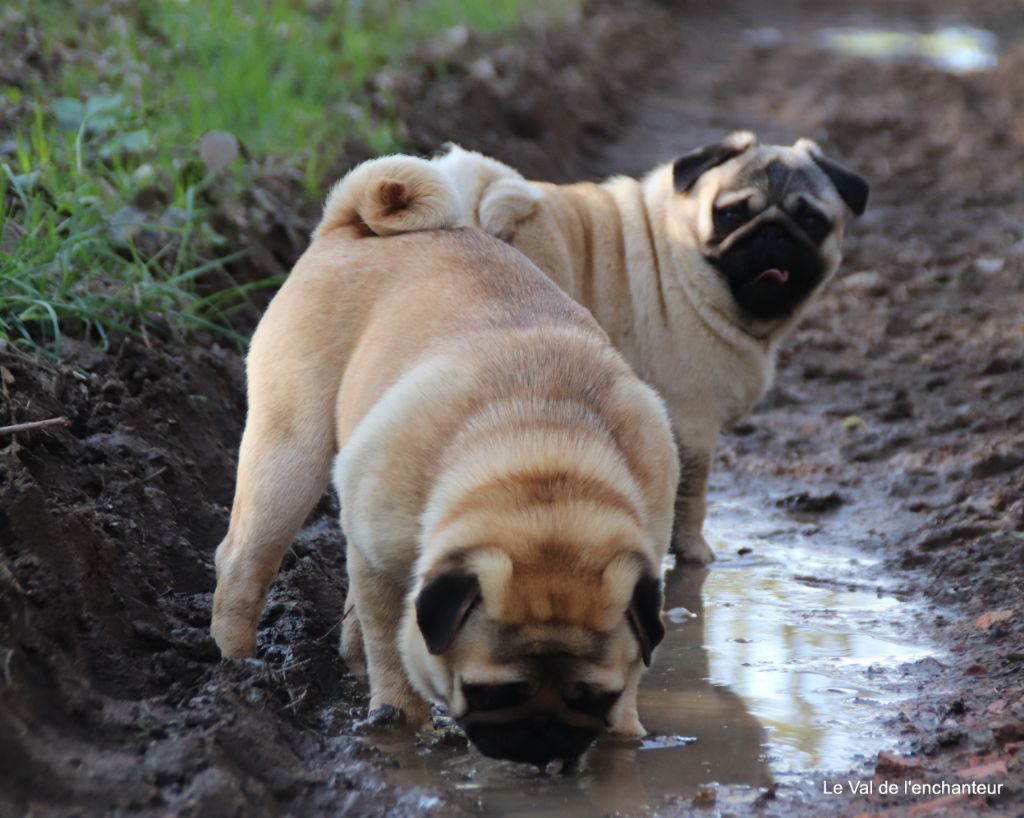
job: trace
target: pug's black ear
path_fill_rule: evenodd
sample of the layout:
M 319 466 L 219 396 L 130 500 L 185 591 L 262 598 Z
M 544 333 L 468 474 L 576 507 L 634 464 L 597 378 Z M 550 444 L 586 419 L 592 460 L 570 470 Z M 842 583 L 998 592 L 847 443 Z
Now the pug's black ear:
M 653 650 L 663 639 L 666 631 L 661 617 L 661 612 L 663 601 L 661 584 L 656 577 L 646 576 L 637 581 L 627 613 L 627 619 L 632 630 L 640 645 L 642 658 L 646 667 L 650 667 Z
M 680 193 L 689 191 L 700 177 L 709 170 L 722 164 L 756 145 L 756 137 L 752 132 L 740 131 L 732 134 L 719 142 L 701 147 L 684 154 L 675 160 L 673 167 L 673 177 L 675 190 Z
M 845 203 L 856 216 L 862 215 L 866 209 L 869 193 L 869 184 L 863 177 L 838 163 L 818 153 L 812 153 L 813 160 L 826 174 Z
M 420 591 L 415 602 L 417 623 L 430 653 L 436 655 L 443 653 L 450 647 L 456 635 L 464 623 L 470 609 L 480 595 L 480 586 L 476 575 L 461 573 L 441 573 L 429 581 Z

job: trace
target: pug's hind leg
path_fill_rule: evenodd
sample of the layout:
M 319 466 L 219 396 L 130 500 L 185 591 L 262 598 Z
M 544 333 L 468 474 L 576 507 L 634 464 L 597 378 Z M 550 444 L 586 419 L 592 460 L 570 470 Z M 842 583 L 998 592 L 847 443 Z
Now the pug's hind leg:
M 429 706 L 410 685 L 402 660 L 398 645 L 399 628 L 405 605 L 405 590 L 401 585 L 373 567 L 359 549 L 350 543 L 347 550 L 347 564 L 350 586 L 349 596 L 361 629 L 370 689 L 369 718 L 371 722 L 402 721 L 416 726 L 426 720 L 430 713 Z
M 704 538 L 702 531 L 706 512 L 706 496 L 711 457 L 680 449 L 680 481 L 676 500 L 672 542 L 672 551 L 684 562 L 701 565 L 706 565 L 715 559 L 714 553 Z
M 281 566 L 281 562 L 310 511 L 326 489 L 334 448 L 327 423 L 325 439 L 305 441 L 284 433 L 255 403 L 251 409 L 239 456 L 239 472 L 227 535 L 217 549 L 217 588 L 213 596 L 213 615 L 209 630 L 224 657 L 241 658 L 256 655 L 256 628 L 269 587 Z

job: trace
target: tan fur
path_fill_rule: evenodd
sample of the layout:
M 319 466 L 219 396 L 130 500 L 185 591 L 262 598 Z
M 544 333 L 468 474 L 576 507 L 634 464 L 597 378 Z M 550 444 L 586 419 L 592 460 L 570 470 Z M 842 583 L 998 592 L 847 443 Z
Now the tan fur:
M 333 186 L 325 204 L 323 218 L 314 233 L 314 239 L 332 230 L 347 227 L 355 228 L 358 234 L 383 236 L 423 229 L 439 229 L 459 227 L 464 223 L 460 214 L 465 211 L 466 204 L 458 198 L 450 179 L 438 172 L 434 164 L 425 160 L 404 156 L 389 156 L 367 161 L 357 166 Z
M 332 195 L 314 241 L 269 307 L 253 338 L 248 364 L 249 404 L 230 530 L 216 553 L 218 577 L 211 630 L 225 657 L 251 656 L 266 591 L 303 520 L 324 489 L 331 459 L 340 450 L 334 470 L 346 537 L 350 588 L 342 643 L 352 665 L 366 661 L 373 709 L 390 705 L 415 721 L 427 715 L 425 699 L 439 699 L 458 716 L 465 704 L 454 680 L 521 673 L 521 658 L 501 651 L 530 654 L 542 640 L 528 629 L 540 627 L 550 648 L 580 654 L 565 670 L 565 682 L 581 679 L 628 688 L 613 712 L 613 730 L 638 734 L 635 693 L 643 663 L 625 614 L 639 576 L 657 571 L 670 539 L 678 459 L 662 401 L 633 374 L 589 314 L 563 294 L 520 253 L 474 229 L 411 233 L 387 238 L 367 237 L 368 213 L 382 211 L 343 181 Z M 425 582 L 454 565 L 478 576 L 483 604 L 471 613 L 450 650 L 431 655 L 417 625 L 413 602 Z M 384 163 L 371 178 L 384 185 L 398 178 Z M 406 174 L 406 190 L 427 188 Z M 543 695 L 532 706 L 559 709 Z M 522 642 L 508 634 L 528 633 Z
M 358 234 L 384 236 L 427 229 L 445 229 L 463 226 L 477 226 L 497 237 L 531 213 L 541 193 L 510 168 L 497 161 L 453 147 L 447 154 L 432 161 L 404 155 L 393 155 L 366 161 L 358 165 L 336 183 L 328 195 L 322 220 L 314 232 L 314 238 L 334 228 L 353 227 Z M 468 220 L 465 214 L 475 214 Z
M 478 154 L 455 147 L 431 163 L 431 171 L 447 178 L 461 204 L 460 223 L 479 226 L 520 250 L 577 302 L 588 308 L 640 377 L 654 385 L 665 399 L 684 457 L 675 541 L 676 551 L 686 560 L 705 563 L 714 558 L 702 535 L 706 481 L 719 433 L 748 412 L 772 382 L 778 343 L 798 321 L 809 301 L 784 321 L 754 322 L 741 315 L 721 277 L 703 258 L 699 246 L 710 230 L 710 203 L 730 182 L 738 162 L 730 162 L 703 175 L 690 196 L 679 196 L 674 189 L 672 163 L 661 165 L 641 180 L 619 176 L 600 184 L 555 185 L 528 181 L 511 168 Z M 815 203 L 835 218 L 835 229 L 822 248 L 830 276 L 838 265 L 846 210 L 838 195 L 831 191 Z M 821 149 L 804 138 L 791 148 L 756 146 L 754 135 L 745 132 L 732 135 L 735 142 L 753 146 L 758 156 L 778 155 L 791 163 L 809 162 Z

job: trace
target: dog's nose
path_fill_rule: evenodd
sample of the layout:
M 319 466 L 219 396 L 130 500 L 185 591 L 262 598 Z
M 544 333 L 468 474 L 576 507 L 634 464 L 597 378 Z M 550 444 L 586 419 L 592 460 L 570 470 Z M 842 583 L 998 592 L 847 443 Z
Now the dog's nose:
M 541 767 L 554 760 L 574 760 L 583 754 L 599 735 L 599 730 L 570 725 L 552 717 L 535 717 L 512 722 L 471 722 L 464 727 L 469 739 L 480 752 L 492 758 L 528 763 Z
M 773 222 L 762 227 L 754 236 L 753 245 L 755 252 L 760 255 L 773 254 L 788 251 L 794 243 L 794 239 L 791 233 L 780 224 Z

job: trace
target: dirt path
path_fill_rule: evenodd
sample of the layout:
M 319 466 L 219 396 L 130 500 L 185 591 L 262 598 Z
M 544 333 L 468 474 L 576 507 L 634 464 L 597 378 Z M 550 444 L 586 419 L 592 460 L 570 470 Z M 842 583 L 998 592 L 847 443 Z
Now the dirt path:
M 615 122 L 619 137 L 572 168 L 578 178 L 639 173 L 739 127 L 756 130 L 764 141 L 790 142 L 807 134 L 874 181 L 870 211 L 852 230 L 843 271 L 782 354 L 776 387 L 721 446 L 710 525 L 719 537 L 720 563 L 683 593 L 688 609 L 699 603 L 705 625 L 679 625 L 670 665 L 708 669 L 708 656 L 720 658 L 715 678 L 736 688 L 694 685 L 685 672 L 652 672 L 652 683 L 673 691 L 676 717 L 658 726 L 698 739 L 693 745 L 658 749 L 658 755 L 593 753 L 590 781 L 564 786 L 536 783 L 530 799 L 505 779 L 458 757 L 422 759 L 389 744 L 405 771 L 391 780 L 422 784 L 455 777 L 497 814 L 587 815 L 645 804 L 665 815 L 690 814 L 697 782 L 718 780 L 718 807 L 734 814 L 816 815 L 923 814 L 940 809 L 1018 815 L 1024 795 L 1024 770 L 1017 752 L 1024 719 L 1024 598 L 1024 121 L 1019 112 L 1024 104 L 1024 17 L 1013 3 L 936 3 L 906 0 L 898 3 L 685 3 L 676 13 L 670 57 L 652 65 L 649 91 L 635 96 Z M 920 63 L 884 63 L 839 56 L 820 48 L 823 30 L 857 25 L 929 32 L 954 23 L 998 30 L 1002 55 L 995 73 L 960 76 Z M 770 717 L 785 695 L 759 694 L 757 685 L 799 685 L 813 676 L 853 703 L 819 704 L 808 694 L 790 700 L 812 712 L 786 714 L 844 750 L 793 763 Z M 831 634 L 838 628 L 855 641 L 896 631 L 904 647 L 928 645 L 927 658 L 886 664 L 886 651 L 899 641 L 866 647 L 875 662 L 849 670 L 858 653 L 850 646 L 809 649 L 851 660 L 845 670 L 804 666 L 777 633 Z M 743 605 L 727 578 L 739 572 L 751 596 L 786 596 L 779 623 L 727 633 L 721 606 Z M 976 780 L 1003 785 L 998 798 L 943 801 L 902 791 L 904 780 L 938 783 Z M 776 655 L 755 664 L 760 681 L 746 684 L 728 665 L 752 664 L 724 641 L 764 645 Z M 528 167 L 532 155 L 485 138 L 467 143 Z M 822 783 L 874 780 L 873 796 L 822 792 Z M 753 542 L 729 507 L 759 519 L 769 541 Z M 804 531 L 778 519 L 778 506 L 804 511 Z M 880 601 L 857 611 L 856 592 L 876 587 Z M 808 588 L 839 588 L 851 593 L 814 597 Z M 882 781 L 898 782 L 898 795 L 879 793 Z M 653 690 L 647 701 L 651 718 L 661 711 Z M 756 619 L 768 610 L 754 603 L 745 609 Z
M 836 56 L 821 50 L 817 39 L 825 28 L 856 25 L 929 31 L 950 22 L 950 3 L 736 3 L 709 7 L 681 20 L 678 56 L 663 68 L 657 91 L 638 100 L 626 131 L 591 167 L 593 175 L 636 173 L 735 128 L 754 128 L 765 141 L 787 142 L 810 135 L 874 181 L 870 211 L 852 231 L 842 273 L 783 353 L 776 386 L 751 416 L 723 441 L 718 467 L 725 480 L 769 491 L 801 484 L 813 493 L 837 492 L 849 506 L 876 509 L 874 524 L 845 534 L 877 554 L 908 600 L 926 598 L 938 606 L 923 627 L 944 651 L 941 659 L 906 668 L 920 693 L 900 707 L 900 732 L 909 740 L 907 768 L 877 762 L 881 779 L 915 775 L 948 782 L 982 777 L 964 769 L 972 764 L 1006 785 L 991 807 L 995 813 L 1020 814 L 1024 773 L 1017 749 L 1024 725 L 1024 629 L 1024 192 L 1024 50 L 1019 39 L 1024 16 L 1010 4 L 982 3 L 953 9 L 956 22 L 991 27 L 1001 34 L 1002 58 L 994 74 L 957 76 L 919 64 L 889 64 Z M 928 797 L 851 799 L 780 786 L 770 812 L 851 815 L 890 807 L 896 815 Z M 876 765 L 872 748 L 864 747 L 870 763 L 850 777 L 870 779 Z M 978 799 L 948 807 L 977 815 L 986 805 Z M 853 567 L 849 579 L 865 579 L 871 572 Z
M 883 605 L 880 614 L 917 628 L 937 657 L 901 669 L 902 701 L 874 708 L 902 743 L 903 760 L 876 759 L 878 746 L 859 745 L 866 761 L 850 775 L 945 781 L 984 776 L 1007 785 L 997 801 L 952 805 L 968 814 L 1020 815 L 1024 797 L 1020 747 L 1024 734 L 1024 122 L 1024 16 L 1019 2 L 695 2 L 645 23 L 606 13 L 525 52 L 471 44 L 469 56 L 451 58 L 444 76 L 426 72 L 411 82 L 410 134 L 426 150 L 451 137 L 536 173 L 557 178 L 640 171 L 734 127 L 753 127 L 768 141 L 810 135 L 875 182 L 868 214 L 854 227 L 843 271 L 783 353 L 777 385 L 753 414 L 723 441 L 716 476 L 719 500 L 772 510 L 803 489 L 814 498 L 836 492 L 840 511 L 816 516 L 798 554 L 817 561 L 801 582 L 887 588 L 920 615 L 915 619 Z M 240 358 L 220 349 L 179 350 L 128 342 L 107 357 L 82 349 L 59 367 L 0 349 L 0 423 L 66 414 L 72 427 L 32 434 L 0 453 L 0 815 L 457 815 L 481 812 L 469 750 L 455 746 L 462 768 L 441 779 L 428 766 L 447 746 L 406 735 L 388 749 L 408 767 L 426 763 L 429 776 L 397 788 L 392 760 L 359 739 L 366 692 L 347 674 L 334 649 L 344 582 L 336 508 L 325 499 L 286 560 L 260 627 L 260 662 L 221 664 L 206 631 L 213 580 L 212 549 L 225 528 L 244 394 Z M 734 690 L 707 683 L 703 644 L 715 639 L 710 630 L 694 643 L 680 630 L 698 699 L 737 715 L 731 724 L 745 740 L 721 746 L 748 775 L 717 794 L 722 814 L 811 815 L 905 814 L 915 799 L 826 797 L 814 778 L 781 779 L 759 750 L 765 729 Z M 952 17 L 999 31 L 1003 53 L 995 73 L 959 77 L 919 65 L 888 65 L 829 55 L 816 47 L 819 28 L 880 22 L 889 16 L 926 31 Z M 724 569 L 680 590 L 678 605 L 698 612 L 722 602 Z M 502 777 L 515 793 L 560 794 L 542 780 Z M 690 795 L 649 804 L 664 816 L 691 813 Z M 727 538 L 719 550 L 743 586 L 738 540 Z M 871 554 L 876 564 L 835 560 L 846 540 Z M 694 748 L 722 736 L 709 719 Z M 597 803 L 615 809 L 613 787 L 597 791 Z M 785 555 L 787 528 L 771 546 Z

